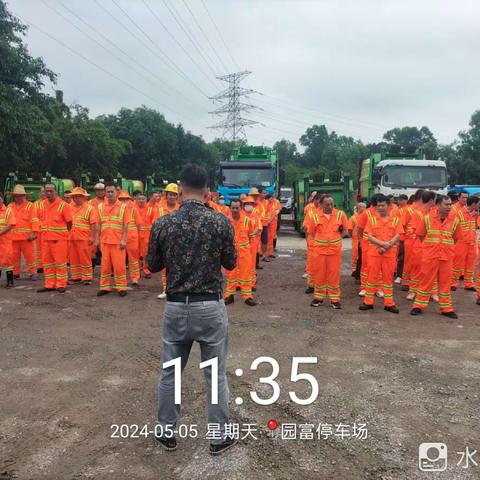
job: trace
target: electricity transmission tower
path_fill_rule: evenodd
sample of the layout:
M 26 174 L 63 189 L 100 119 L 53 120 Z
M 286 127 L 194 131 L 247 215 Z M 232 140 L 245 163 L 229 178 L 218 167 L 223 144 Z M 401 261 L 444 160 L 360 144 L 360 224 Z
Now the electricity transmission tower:
M 228 87 L 223 91 L 213 97 L 209 97 L 213 102 L 226 100 L 226 103 L 210 113 L 214 115 L 226 115 L 226 118 L 218 123 L 207 128 L 223 130 L 222 138 L 232 140 L 236 143 L 240 140 L 246 140 L 246 136 L 244 127 L 261 123 L 241 117 L 241 112 L 248 112 L 255 109 L 264 110 L 260 108 L 240 101 L 241 97 L 247 97 L 252 94 L 259 93 L 254 90 L 240 87 L 240 82 L 251 73 L 249 70 L 235 73 L 217 77 L 218 79 L 228 83 Z

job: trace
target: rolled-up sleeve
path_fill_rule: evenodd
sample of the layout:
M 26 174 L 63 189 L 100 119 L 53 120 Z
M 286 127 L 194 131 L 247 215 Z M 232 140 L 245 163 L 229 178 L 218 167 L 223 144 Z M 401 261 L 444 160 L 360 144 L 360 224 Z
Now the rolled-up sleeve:
M 147 259 L 147 265 L 149 270 L 153 273 L 161 271 L 165 266 L 164 259 L 164 255 L 161 238 L 162 236 L 162 224 L 161 220 L 157 220 L 153 225 L 151 231 L 149 241 Z
M 227 270 L 232 270 L 235 268 L 237 259 L 237 254 L 234 241 L 234 237 L 233 228 L 230 222 L 227 220 L 224 224 L 223 230 L 224 230 L 222 246 L 221 255 L 221 265 Z

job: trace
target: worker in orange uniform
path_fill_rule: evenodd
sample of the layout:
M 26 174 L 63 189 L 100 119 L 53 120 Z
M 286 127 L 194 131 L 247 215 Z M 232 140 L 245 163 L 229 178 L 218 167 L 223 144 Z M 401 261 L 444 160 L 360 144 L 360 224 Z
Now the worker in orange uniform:
M 178 189 L 178 185 L 175 183 L 169 183 L 164 190 L 164 196 L 165 200 L 164 202 L 160 202 L 158 208 L 153 210 L 151 219 L 152 225 L 158 219 L 178 209 L 179 208 L 178 197 L 179 190 Z M 161 270 L 162 288 L 161 294 L 157 295 L 158 299 L 166 299 L 166 269 Z
M 99 219 L 97 210 L 93 205 L 88 202 L 89 195 L 83 188 L 75 187 L 71 193 L 72 203 L 72 213 L 73 223 L 70 232 L 70 268 L 71 280 L 74 282 L 82 282 L 86 285 L 90 285 L 93 279 L 93 270 L 91 258 L 92 247 L 96 247 L 99 242 Z
M 462 238 L 455 244 L 455 252 L 453 264 L 452 280 L 451 289 L 456 291 L 459 281 L 463 271 L 464 277 L 464 289 L 470 291 L 476 291 L 474 284 L 474 271 L 477 253 L 477 243 L 476 232 L 478 216 L 478 209 L 479 197 L 471 197 L 467 199 L 466 206 L 456 211 L 462 230 Z
M 404 231 L 400 234 L 400 238 L 398 246 L 397 261 L 395 276 L 396 274 L 395 283 L 401 284 L 403 275 L 405 254 L 405 235 Z M 400 194 L 398 197 L 398 208 L 395 214 L 398 216 L 403 228 L 403 222 L 406 210 L 408 206 L 408 196 L 404 194 Z
M 13 263 L 13 252 L 11 230 L 16 226 L 15 215 L 10 206 L 6 206 L 4 203 L 4 198 L 2 193 L 0 193 L 0 276 L 2 271 L 5 271 L 7 280 L 6 287 L 9 288 L 14 286 Z
M 258 202 L 262 207 L 264 212 L 262 218 L 262 226 L 261 239 L 260 252 L 263 262 L 270 262 L 270 260 L 267 253 L 268 241 L 269 225 L 272 220 L 268 206 L 268 200 L 266 199 L 267 193 L 265 188 L 261 188 L 258 190 L 259 194 Z
M 139 244 L 139 249 L 140 259 L 142 262 L 142 270 L 145 278 L 150 279 L 151 277 L 151 273 L 147 267 L 146 258 L 148 251 L 148 245 L 152 222 L 151 220 L 152 216 L 152 210 L 147 203 L 145 194 L 141 192 L 137 192 L 135 196 L 135 207 L 139 213 L 140 219 Z
M 94 185 L 94 198 L 90 199 L 88 203 L 93 206 L 98 217 L 99 215 L 98 206 L 105 201 L 105 183 L 99 182 Z M 93 244 L 91 247 L 92 269 L 94 269 L 96 265 L 100 265 L 101 261 L 101 255 L 100 244 Z M 96 227 L 99 228 L 99 226 Z
M 127 295 L 126 257 L 126 249 L 129 218 L 127 214 L 127 206 L 119 201 L 117 197 L 118 193 L 114 183 L 106 185 L 105 189 L 106 195 L 106 201 L 99 205 L 100 235 L 100 240 L 102 255 L 101 265 L 100 286 L 97 296 L 102 296 L 110 293 L 112 276 L 114 280 L 114 287 L 117 291 L 119 296 L 123 297 Z
M 259 219 L 261 224 L 260 235 L 260 239 L 258 239 L 258 252 L 256 257 L 255 268 L 257 270 L 263 269 L 259 262 L 260 258 L 261 248 L 261 242 L 262 244 L 261 236 L 263 233 L 263 223 L 266 212 L 263 204 L 261 200 L 261 196 L 259 191 L 256 187 L 252 187 L 247 195 L 254 199 L 254 206 L 253 211 Z
M 128 218 L 128 228 L 126 250 L 128 258 L 128 267 L 130 279 L 133 285 L 137 286 L 140 279 L 140 261 L 139 238 L 140 229 L 142 221 L 139 212 L 134 206 L 131 198 L 127 190 L 121 190 L 118 195 L 118 200 L 126 206 L 126 214 Z
M 436 208 L 432 208 L 424 217 L 416 229 L 416 236 L 423 244 L 421 271 L 420 280 L 411 312 L 414 317 L 421 314 L 428 305 L 430 297 L 436 283 L 438 284 L 439 303 L 441 314 L 452 319 L 459 318 L 452 308 L 451 289 L 451 274 L 455 249 L 455 243 L 461 238 L 462 234 L 460 223 L 456 215 L 451 215 L 452 201 L 448 196 L 438 195 L 436 201 Z
M 44 287 L 36 291 L 39 292 L 46 292 L 55 290 L 60 293 L 65 293 L 68 280 L 67 262 L 68 254 L 68 244 L 69 232 L 72 226 L 72 221 L 71 206 L 58 197 L 56 190 L 56 186 L 52 183 L 45 183 L 45 190 L 46 199 L 43 201 L 44 215 L 42 222 L 42 239 L 43 247 L 42 258 L 44 274 Z
M 279 201 L 275 198 L 273 194 L 268 194 L 266 198 L 267 200 L 267 207 L 269 214 L 269 218 L 270 222 L 268 226 L 268 235 L 267 250 L 267 254 L 269 258 L 275 258 L 274 251 L 274 246 L 275 240 L 277 236 L 278 216 L 281 210 L 281 205 Z
M 309 202 L 304 208 L 304 219 L 302 225 L 303 230 L 305 234 L 307 246 L 306 251 L 306 265 L 304 277 L 307 282 L 307 288 L 305 291 L 306 294 L 310 294 L 314 293 L 314 280 L 312 264 L 312 251 L 314 247 L 314 233 L 309 227 L 313 221 L 315 212 L 320 208 L 320 202 L 322 195 L 315 192 L 313 192 L 309 197 Z
M 401 220 L 395 209 L 389 209 L 390 199 L 382 194 L 377 194 L 372 202 L 374 209 L 374 213 L 368 221 L 364 231 L 368 235 L 368 239 L 370 243 L 369 250 L 369 262 L 366 293 L 363 304 L 359 306 L 359 310 L 366 310 L 373 309 L 376 289 L 377 291 L 379 279 L 381 279 L 384 296 L 384 309 L 392 313 L 398 314 L 399 310 L 394 301 L 393 296 L 393 284 L 397 258 L 397 245 L 399 241 L 400 235 L 403 231 Z
M 36 208 L 33 203 L 26 200 L 26 192 L 23 185 L 15 185 L 13 192 L 14 201 L 10 206 L 15 215 L 16 224 L 11 233 L 13 250 L 14 278 L 19 278 L 21 270 L 21 259 L 23 254 L 27 273 L 29 279 L 33 281 L 37 280 L 36 272 L 35 243 L 40 226 Z
M 253 306 L 257 305 L 252 296 L 252 266 L 251 239 L 255 233 L 256 227 L 254 222 L 243 212 L 240 200 L 232 200 L 230 205 L 231 215 L 230 220 L 234 230 L 234 239 L 237 252 L 237 265 L 232 271 L 226 271 L 225 305 L 234 303 L 234 296 L 237 286 L 239 286 L 246 305 Z
M 218 201 L 217 208 L 218 206 L 218 211 L 226 216 L 228 216 L 230 215 L 230 211 L 229 207 L 225 204 L 225 197 L 222 195 L 220 195 Z
M 348 228 L 348 223 L 347 218 L 344 212 L 334 208 L 334 203 L 333 198 L 327 194 L 321 196 L 321 209 L 314 213 L 313 221 L 308 227 L 310 232 L 314 234 L 314 246 L 312 252 L 312 266 L 315 286 L 314 287 L 314 298 L 311 303 L 311 307 L 317 307 L 323 304 L 324 300 L 329 296 L 333 309 L 341 309 L 340 296 L 341 296 L 340 285 L 340 274 L 342 255 L 342 239 Z
M 359 259 L 359 255 L 360 239 L 358 231 L 358 219 L 361 214 L 365 211 L 366 207 L 365 203 L 359 202 L 356 206 L 356 212 L 352 215 L 348 221 L 348 232 L 352 240 L 352 258 L 351 267 L 352 275 L 354 278 L 357 274 L 357 264 Z M 360 277 L 358 276 L 357 281 Z
M 423 224 L 423 218 L 429 213 L 431 208 L 435 205 L 435 192 L 422 190 L 421 195 L 419 200 L 415 201 L 415 207 L 411 225 L 412 228 L 415 233 L 415 237 L 412 248 L 412 252 L 411 271 L 409 292 L 407 295 L 407 300 L 413 300 L 417 292 L 418 286 L 420 282 L 422 264 L 423 246 L 422 240 L 416 236 L 416 229 Z M 415 199 L 418 196 L 417 193 Z
M 261 226 L 261 222 L 260 218 L 257 213 L 254 212 L 254 206 L 255 200 L 250 196 L 246 196 L 242 203 L 243 210 L 251 223 L 254 225 L 254 230 L 249 235 L 250 242 L 251 264 L 252 291 L 256 291 L 256 285 L 257 281 L 256 274 L 256 259 L 257 257 L 260 239 Z
M 368 274 L 368 259 L 369 247 L 368 234 L 363 230 L 365 229 L 369 219 L 373 216 L 373 209 L 370 204 L 358 217 L 357 222 L 357 228 L 360 239 L 361 237 L 360 246 L 361 254 L 360 277 L 360 289 L 359 296 L 365 297 L 366 292 L 366 286 Z M 370 200 L 370 202 L 374 202 L 375 195 L 373 195 Z
M 469 198 L 468 192 L 467 192 L 463 190 L 457 193 L 457 200 L 453 202 L 452 207 L 452 211 L 456 214 L 462 209 L 466 207 L 468 196 Z
M 46 198 L 45 193 L 45 188 L 42 186 L 39 191 L 39 198 L 33 202 L 33 204 L 37 212 L 37 217 L 39 221 L 39 229 L 35 242 L 35 249 L 36 267 L 37 273 L 43 273 L 42 252 L 42 223 L 44 216 L 44 205 L 43 201 Z

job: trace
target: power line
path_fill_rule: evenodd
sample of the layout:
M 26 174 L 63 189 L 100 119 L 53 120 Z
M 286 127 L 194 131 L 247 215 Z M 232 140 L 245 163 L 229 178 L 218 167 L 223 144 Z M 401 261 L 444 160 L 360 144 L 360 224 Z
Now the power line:
M 189 4 L 185 1 L 187 0 L 182 0 L 185 6 L 189 12 L 198 28 L 204 37 L 217 58 L 220 64 L 224 71 L 225 72 L 229 71 L 228 70 L 224 63 L 218 54 L 218 53 L 214 46 L 213 46 L 205 32 L 197 20 L 194 14 L 188 5 Z
M 231 53 L 220 30 L 217 25 L 215 21 L 211 15 L 204 1 L 205 0 L 201 0 L 201 2 L 205 10 L 220 38 L 230 58 L 237 70 L 238 71 L 242 70 L 241 69 L 238 65 Z
M 179 112 L 158 101 L 158 100 L 122 79 L 96 63 L 91 60 L 75 50 L 66 44 L 61 40 L 53 36 L 32 22 L 25 19 L 18 15 L 15 15 L 19 18 L 24 22 L 28 24 L 39 31 L 43 34 L 59 44 L 68 50 L 75 55 L 81 58 L 85 61 L 121 83 L 126 86 L 132 90 L 153 101 L 162 107 L 177 115 L 181 118 L 182 116 Z M 186 116 L 189 120 L 193 121 L 194 120 Z
M 211 60 L 206 58 L 201 49 L 192 36 L 187 30 L 184 26 L 180 16 L 173 5 L 170 6 L 166 0 L 162 0 L 164 4 L 176 22 L 185 34 L 194 47 L 197 51 L 202 59 L 206 64 L 213 75 L 216 76 L 215 67 L 212 69 Z
M 111 0 L 114 4 L 130 21 L 135 27 L 143 33 L 143 34 L 171 64 L 170 66 L 178 75 L 182 77 L 188 82 L 204 96 L 207 97 L 209 96 L 194 82 L 186 75 L 183 71 L 158 45 L 145 31 L 117 2 L 116 0 Z M 167 66 L 168 64 L 163 58 L 158 56 Z
M 207 79 L 212 85 L 216 86 L 212 79 L 203 69 L 195 59 L 190 54 L 184 47 L 177 39 L 176 36 L 171 33 L 163 22 L 153 9 L 149 6 L 146 0 L 141 0 L 149 11 L 156 20 L 163 28 L 172 39 L 182 50 L 188 57 L 192 63 L 194 63 L 200 71 Z

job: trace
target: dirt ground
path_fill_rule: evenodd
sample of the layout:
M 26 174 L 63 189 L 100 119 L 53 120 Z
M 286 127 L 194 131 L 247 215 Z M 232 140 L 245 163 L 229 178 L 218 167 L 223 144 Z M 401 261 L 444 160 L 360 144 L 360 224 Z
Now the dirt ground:
M 475 458 L 479 466 L 456 465 L 466 447 L 480 450 L 480 308 L 474 304 L 474 294 L 458 291 L 453 296 L 460 319 L 453 322 L 439 315 L 434 304 L 422 318 L 409 316 L 404 292 L 395 291 L 401 314 L 396 316 L 385 312 L 379 302 L 373 312 L 359 312 L 358 288 L 349 274 L 350 250 L 345 250 L 343 273 L 343 310 L 335 311 L 329 307 L 310 308 L 303 278 L 304 241 L 289 231 L 279 239 L 280 256 L 260 271 L 257 299 L 262 303 L 252 309 L 238 300 L 228 308 L 230 319 L 230 342 L 228 362 L 232 423 L 257 425 L 256 439 L 248 438 L 220 457 L 210 457 L 204 433 L 206 428 L 206 394 L 197 346 L 193 351 L 183 377 L 183 403 L 180 424 L 198 424 L 199 438 L 178 439 L 178 450 L 170 453 L 154 446 L 152 438 L 111 438 L 111 424 L 148 425 L 153 429 L 156 409 L 156 393 L 159 371 L 163 301 L 156 299 L 158 277 L 144 281 L 124 299 L 114 295 L 96 298 L 96 286 L 71 286 L 65 294 L 36 294 L 37 285 L 21 280 L 13 291 L 0 290 L 0 479 L 180 479 L 256 479 L 480 479 L 480 453 Z M 333 434 L 324 439 L 282 439 L 278 428 L 273 435 L 265 426 L 269 419 L 292 424 L 334 425 L 364 423 L 369 433 L 366 439 L 340 437 Z M 290 389 L 305 398 L 310 392 L 306 381 L 290 382 L 292 356 L 318 357 L 318 364 L 301 368 L 315 376 L 321 389 L 317 400 L 309 406 L 295 405 L 288 396 Z M 274 357 L 280 364 L 280 399 L 271 406 L 256 405 L 248 396 L 251 389 L 268 398 L 272 391 L 258 381 L 272 370 L 265 366 L 256 371 L 249 370 L 253 359 L 262 356 Z M 429 474 L 418 469 L 418 447 L 423 442 L 444 442 L 448 448 L 448 471 Z M 237 368 L 245 370 L 242 378 L 234 375 Z M 245 400 L 239 407 L 233 400 L 240 396 Z

